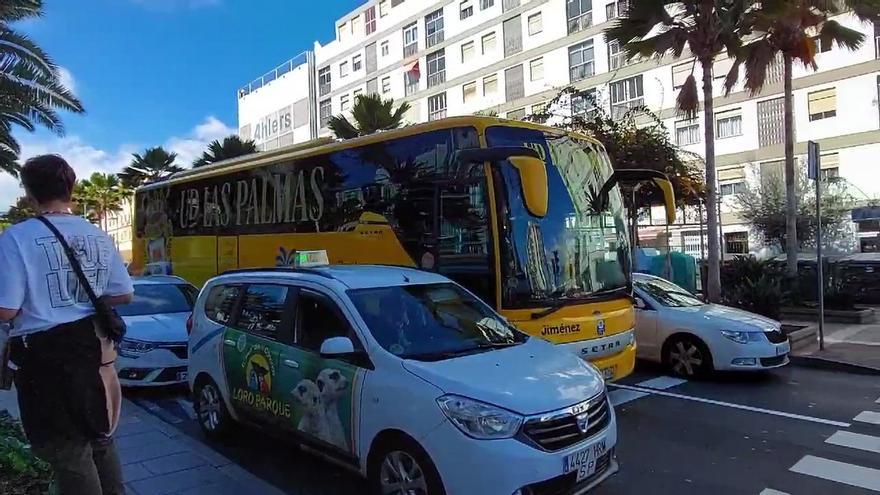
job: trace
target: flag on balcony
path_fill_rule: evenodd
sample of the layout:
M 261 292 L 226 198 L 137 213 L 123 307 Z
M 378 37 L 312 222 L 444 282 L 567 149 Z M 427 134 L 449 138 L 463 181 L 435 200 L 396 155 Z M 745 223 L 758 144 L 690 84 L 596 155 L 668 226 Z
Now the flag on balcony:
M 416 79 L 420 79 L 420 71 L 419 60 L 417 60 L 406 66 L 406 72 L 411 75 L 412 78 Z

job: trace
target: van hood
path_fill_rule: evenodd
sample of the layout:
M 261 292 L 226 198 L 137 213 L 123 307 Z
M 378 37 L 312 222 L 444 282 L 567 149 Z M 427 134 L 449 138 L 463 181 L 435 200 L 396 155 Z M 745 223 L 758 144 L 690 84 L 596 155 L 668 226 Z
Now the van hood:
M 123 319 L 127 325 L 126 338 L 141 341 L 159 343 L 167 343 L 188 342 L 186 323 L 190 313 L 171 313 L 167 314 L 141 315 L 135 316 L 124 316 Z
M 444 393 L 459 395 L 485 402 L 525 415 L 530 415 L 560 409 L 583 401 L 596 395 L 604 389 L 604 380 L 594 368 L 573 354 L 537 338 L 530 338 L 526 343 L 516 346 L 434 362 L 406 360 L 402 363 L 406 370 L 441 389 Z

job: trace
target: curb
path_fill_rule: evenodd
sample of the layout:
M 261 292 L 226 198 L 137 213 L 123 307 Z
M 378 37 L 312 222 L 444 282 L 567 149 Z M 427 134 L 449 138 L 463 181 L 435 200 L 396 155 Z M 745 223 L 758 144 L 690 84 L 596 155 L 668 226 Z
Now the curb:
M 790 355 L 789 358 L 792 365 L 810 368 L 843 372 L 862 375 L 880 376 L 880 368 L 829 359 L 821 357 L 806 355 Z

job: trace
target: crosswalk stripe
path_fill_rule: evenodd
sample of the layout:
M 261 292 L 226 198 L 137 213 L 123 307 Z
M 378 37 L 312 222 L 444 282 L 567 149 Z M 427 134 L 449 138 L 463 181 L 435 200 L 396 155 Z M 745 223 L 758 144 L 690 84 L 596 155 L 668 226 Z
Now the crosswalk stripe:
M 867 423 L 880 425 L 880 413 L 872 411 L 864 411 L 855 416 L 854 420 Z
M 629 390 L 612 390 L 609 395 L 612 405 L 616 407 L 649 395 L 649 394 L 641 392 L 637 392 Z
M 688 382 L 687 380 L 666 376 L 661 376 L 659 377 L 644 381 L 637 384 L 638 386 L 662 390 L 668 389 Z
M 790 471 L 866 489 L 880 492 L 880 470 L 807 455 L 790 468 Z
M 880 453 L 880 437 L 878 437 L 845 431 L 840 430 L 826 440 L 827 443 L 860 450 L 876 453 Z
M 687 380 L 666 376 L 661 376 L 640 382 L 635 385 L 655 390 L 665 390 L 688 382 Z M 650 395 L 649 393 L 630 390 L 612 390 L 609 394 L 610 399 L 613 406 L 618 406 L 641 398 Z
M 788 493 L 779 491 L 774 489 L 766 488 L 765 489 L 761 491 L 759 495 L 789 495 Z

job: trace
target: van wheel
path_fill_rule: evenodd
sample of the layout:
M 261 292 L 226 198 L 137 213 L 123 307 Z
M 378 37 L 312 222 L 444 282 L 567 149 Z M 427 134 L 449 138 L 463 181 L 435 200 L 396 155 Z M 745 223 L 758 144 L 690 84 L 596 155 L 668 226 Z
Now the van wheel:
M 446 495 L 439 473 L 427 454 L 416 442 L 402 436 L 396 436 L 382 444 L 372 457 L 373 461 L 369 469 L 369 480 L 375 494 L 392 495 Z
M 708 348 L 702 341 L 695 337 L 683 335 L 674 338 L 665 344 L 664 363 L 673 375 L 689 378 L 705 377 L 713 371 L 712 357 Z
M 197 383 L 194 393 L 194 406 L 201 429 L 207 437 L 217 440 L 227 437 L 233 428 L 233 420 L 228 411 L 218 387 L 212 379 L 206 377 Z

